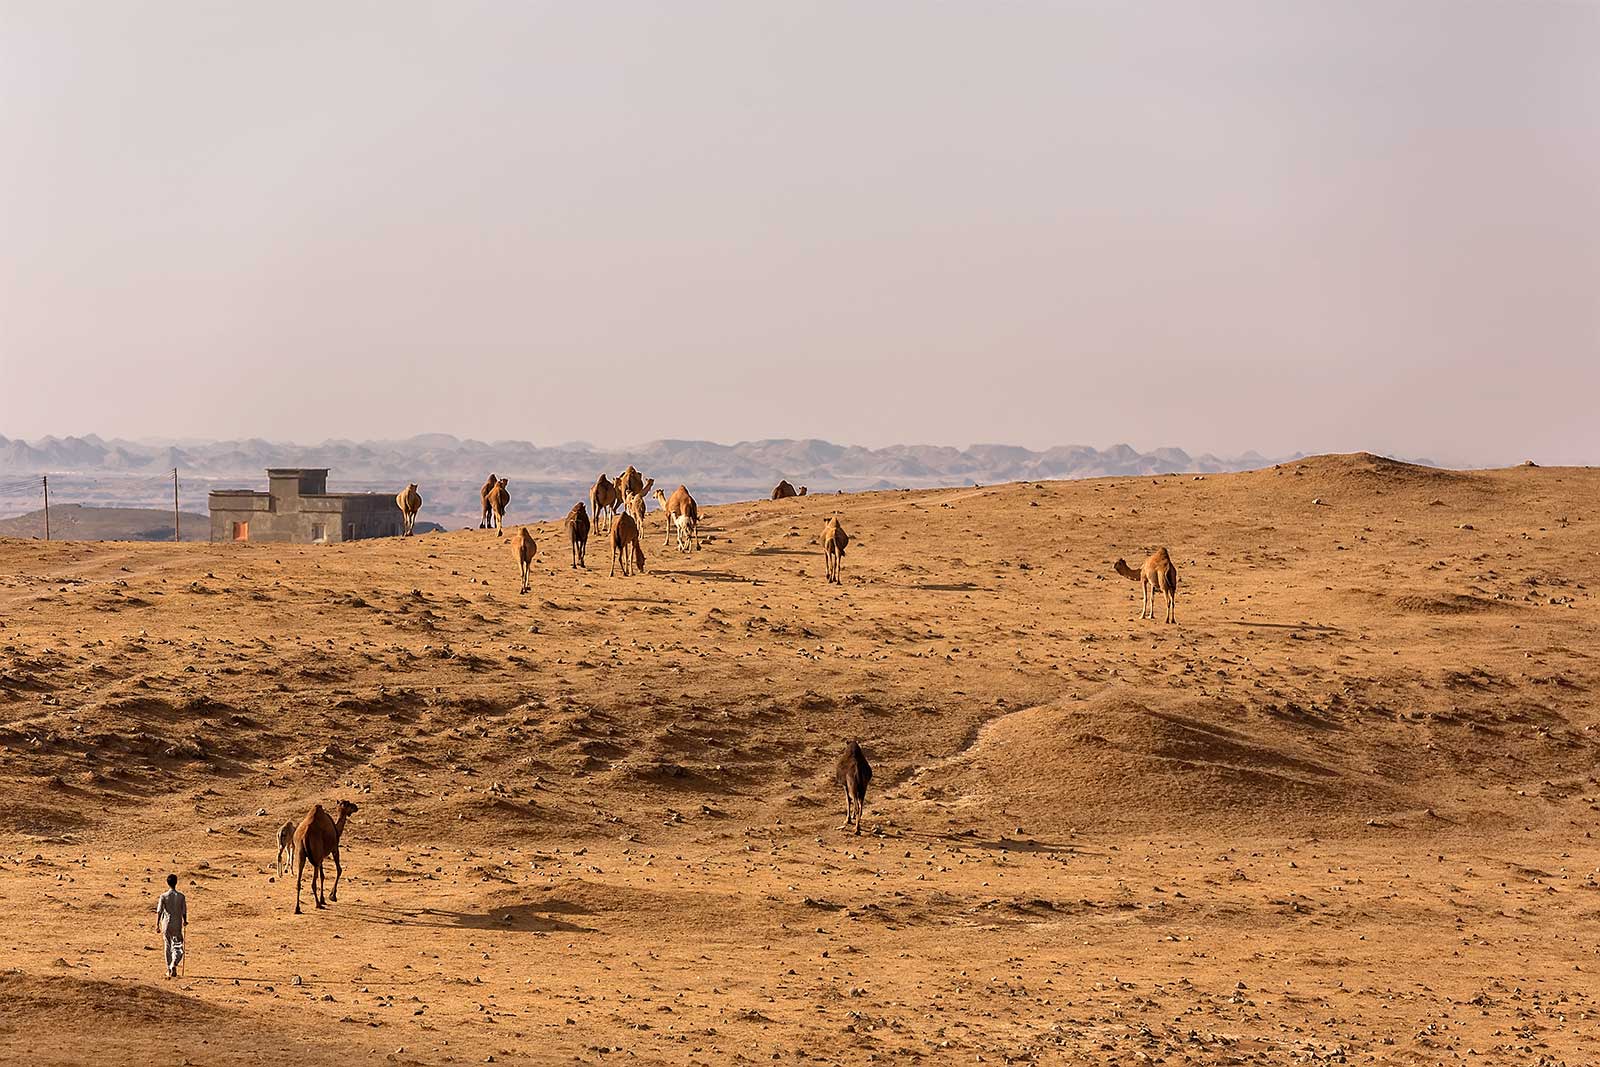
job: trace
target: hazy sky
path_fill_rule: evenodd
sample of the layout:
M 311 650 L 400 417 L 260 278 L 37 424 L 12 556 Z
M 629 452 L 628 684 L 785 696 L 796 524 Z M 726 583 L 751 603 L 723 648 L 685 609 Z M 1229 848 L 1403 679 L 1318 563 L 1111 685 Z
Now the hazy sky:
M 0 0 L 0 434 L 322 438 L 423 432 L 621 445 L 657 437 L 823 437 L 850 443 L 1174 444 L 1195 451 L 1376 450 L 1462 462 L 1600 462 L 1600 3 L 1379 0 L 1037 3 L 787 3 L 157 2 Z

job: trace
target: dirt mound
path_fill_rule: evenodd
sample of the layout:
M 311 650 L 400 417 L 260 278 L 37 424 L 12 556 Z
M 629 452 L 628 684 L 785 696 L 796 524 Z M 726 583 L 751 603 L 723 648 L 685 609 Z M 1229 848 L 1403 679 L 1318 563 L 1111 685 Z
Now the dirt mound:
M 1395 786 L 1328 760 L 1323 733 L 1264 717 L 1252 717 L 1237 705 L 1161 698 L 1164 708 L 1133 692 L 1115 688 L 1092 699 L 1039 706 L 1008 714 L 984 727 L 969 750 L 918 773 L 905 791 L 926 799 L 1023 815 L 1038 829 L 1121 828 L 1196 826 L 1281 830 L 1286 824 L 1328 826 L 1406 804 L 1407 797 Z
M 1432 596 L 1418 595 L 1404 595 L 1393 599 L 1393 606 L 1402 613 L 1436 615 L 1462 615 L 1496 610 L 1504 605 L 1488 598 L 1462 594 Z
M 1367 452 L 1332 454 L 1312 457 L 1281 466 L 1319 473 L 1359 478 L 1374 482 L 1428 484 L 1459 481 L 1471 476 L 1462 472 L 1422 464 L 1406 462 Z
M 237 1014 L 190 996 L 149 985 L 120 983 L 65 975 L 32 975 L 20 972 L 0 974 L 0 1035 L 10 1034 L 43 1017 L 74 1017 L 86 1033 L 99 1023 L 124 1024 L 154 1028 L 182 1028 L 212 1027 L 235 1020 Z
M 283 1057 L 290 1052 L 314 1055 L 313 1062 L 355 1053 L 338 1034 L 306 1033 L 227 1006 L 215 1004 L 170 986 L 92 979 L 69 974 L 38 975 L 17 971 L 0 974 L 0 1061 L 39 1064 L 76 1064 L 88 1062 L 197 1062 L 231 1064 Z M 52 1029 L 72 1036 L 66 1041 L 41 1041 L 39 1035 Z M 227 1034 L 231 1050 L 219 1049 L 218 1034 Z

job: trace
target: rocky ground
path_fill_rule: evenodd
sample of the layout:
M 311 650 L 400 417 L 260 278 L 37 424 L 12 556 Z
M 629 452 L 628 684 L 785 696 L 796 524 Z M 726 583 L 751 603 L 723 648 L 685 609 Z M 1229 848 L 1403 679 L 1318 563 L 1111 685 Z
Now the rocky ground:
M 579 572 L 557 528 L 541 525 L 533 594 L 520 596 L 510 540 L 475 531 L 331 546 L 0 542 L 0 885 L 9 932 L 0 964 L 0 1058 L 38 1062 L 519 1062 L 1564 1063 L 1600 1061 L 1597 624 L 1599 473 L 1531 467 L 1466 475 L 1357 456 L 1323 457 L 1244 474 L 1054 482 L 722 505 L 707 510 L 703 550 L 679 555 L 651 515 L 646 575 L 611 578 L 600 538 Z M 294 880 L 275 877 L 276 827 L 342 797 L 354 800 L 338 902 L 294 916 Z M 1138 620 L 1139 590 L 1110 569 L 1165 544 L 1180 572 L 1177 626 Z M 152 907 L 169 869 L 183 877 L 193 920 L 186 977 L 164 979 Z M 831 762 L 847 737 L 859 737 L 877 769 L 862 836 L 844 835 Z M 853 537 L 840 586 L 825 585 L 817 535 L 834 510 Z

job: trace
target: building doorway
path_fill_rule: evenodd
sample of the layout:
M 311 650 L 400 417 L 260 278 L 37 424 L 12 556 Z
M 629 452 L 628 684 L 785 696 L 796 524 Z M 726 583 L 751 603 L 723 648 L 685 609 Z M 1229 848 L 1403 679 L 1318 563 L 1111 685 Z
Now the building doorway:
M 249 537 L 249 525 L 247 521 L 245 522 L 232 522 L 232 540 L 238 542 L 248 541 Z

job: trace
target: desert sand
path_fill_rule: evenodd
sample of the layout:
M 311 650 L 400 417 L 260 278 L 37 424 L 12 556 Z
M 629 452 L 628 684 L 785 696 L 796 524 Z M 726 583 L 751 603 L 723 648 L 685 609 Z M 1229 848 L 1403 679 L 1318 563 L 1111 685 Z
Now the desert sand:
M 664 549 L 661 513 L 648 516 L 646 574 L 608 579 L 609 547 L 596 535 L 586 571 L 574 571 L 558 524 L 540 525 L 532 594 L 521 596 L 512 539 L 477 530 L 330 546 L 0 542 L 0 894 L 0 1061 L 39 1063 L 1166 1063 L 1582 1064 L 1600 1062 L 1600 709 L 1596 708 L 1600 471 L 1528 467 L 1464 474 L 1357 456 L 1322 457 L 1241 474 L 1037 483 L 734 503 L 704 509 L 701 552 Z M 278 825 L 352 798 L 338 902 L 293 915 L 294 880 L 273 876 Z M 1140 589 L 1111 570 L 1164 544 L 1178 568 L 1177 626 L 1139 619 Z M 185 976 L 166 980 L 152 910 L 166 872 L 179 873 L 192 917 Z M 861 836 L 845 835 L 833 759 L 855 736 L 876 767 Z M 840 586 L 825 585 L 819 534 L 834 512 L 852 536 Z

